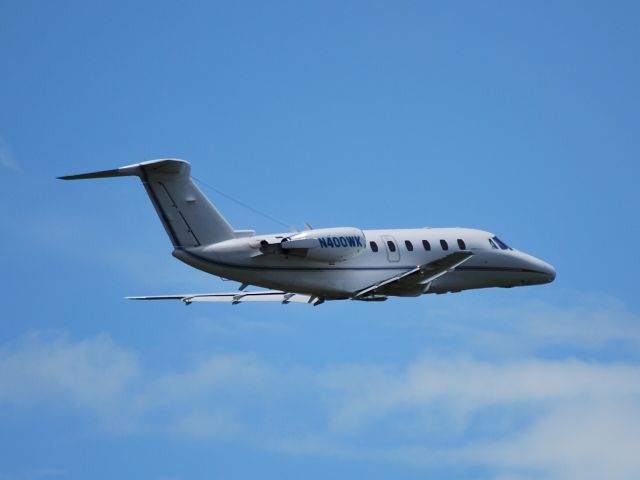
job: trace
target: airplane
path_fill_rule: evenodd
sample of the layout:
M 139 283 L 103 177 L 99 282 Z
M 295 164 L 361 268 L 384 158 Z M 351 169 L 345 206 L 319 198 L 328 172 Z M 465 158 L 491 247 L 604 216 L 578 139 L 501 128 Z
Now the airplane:
M 551 283 L 557 274 L 551 265 L 535 257 L 512 248 L 490 232 L 467 228 L 431 228 L 364 230 L 353 227 L 319 228 L 262 235 L 252 230 L 235 230 L 197 186 L 191 176 L 191 165 L 187 161 L 176 159 L 159 159 L 125 166 L 115 169 L 58 177 L 63 180 L 71 180 L 131 176 L 139 177 L 173 245 L 173 256 L 196 269 L 241 283 L 235 292 L 126 297 L 135 300 L 181 300 L 187 305 L 196 302 L 227 302 L 233 304 L 258 301 L 275 301 L 283 303 L 305 303 L 316 305 L 332 300 L 384 301 L 391 297 L 415 297 L 425 294 L 437 294 L 492 287 L 506 288 Z M 244 290 L 249 286 L 263 287 L 267 290 Z

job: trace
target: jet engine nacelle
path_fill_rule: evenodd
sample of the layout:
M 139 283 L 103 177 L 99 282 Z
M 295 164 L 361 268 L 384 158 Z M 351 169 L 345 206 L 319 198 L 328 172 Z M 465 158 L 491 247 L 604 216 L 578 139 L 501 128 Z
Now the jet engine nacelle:
M 283 240 L 280 245 L 284 254 L 289 252 L 293 255 L 299 254 L 310 260 L 314 260 L 331 263 L 340 262 L 356 257 L 365 251 L 366 247 L 366 239 L 363 233 L 360 229 L 349 227 L 344 227 L 340 228 L 318 229 L 310 230 L 296 234 Z

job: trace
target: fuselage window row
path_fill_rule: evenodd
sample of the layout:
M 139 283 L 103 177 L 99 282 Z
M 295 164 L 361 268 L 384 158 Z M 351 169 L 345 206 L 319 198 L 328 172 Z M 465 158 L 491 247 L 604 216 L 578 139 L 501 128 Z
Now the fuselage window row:
M 411 252 L 414 251 L 414 247 L 411 241 L 405 239 L 404 243 L 407 251 Z M 396 252 L 397 248 L 395 242 L 391 241 L 387 241 L 387 245 L 390 252 Z M 457 244 L 460 250 L 466 250 L 467 248 L 466 244 L 464 240 L 459 238 L 457 240 Z M 370 241 L 369 244 L 372 252 L 377 253 L 379 250 L 378 244 L 374 241 Z M 425 251 L 431 251 L 431 243 L 427 240 L 422 240 L 422 244 Z M 441 238 L 440 243 L 442 250 L 447 251 L 449 248 L 448 242 Z M 491 240 L 489 240 L 492 248 L 499 249 L 499 247 Z

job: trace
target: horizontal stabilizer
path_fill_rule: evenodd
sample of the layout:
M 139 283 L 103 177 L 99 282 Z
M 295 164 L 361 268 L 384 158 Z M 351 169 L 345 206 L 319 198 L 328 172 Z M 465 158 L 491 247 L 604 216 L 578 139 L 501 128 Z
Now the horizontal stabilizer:
M 141 176 L 146 173 L 151 175 L 156 174 L 177 175 L 175 174 L 190 175 L 190 167 L 187 161 L 172 159 L 161 159 L 159 160 L 153 160 L 125 166 L 115 169 L 106 170 L 58 177 L 58 179 L 65 180 L 74 180 L 98 178 L 105 178 L 125 176 Z
M 103 178 L 137 175 L 138 174 L 128 171 L 124 168 L 120 168 L 118 169 L 106 170 L 75 175 L 61 176 L 56 178 L 63 180 L 78 180 L 82 179 Z

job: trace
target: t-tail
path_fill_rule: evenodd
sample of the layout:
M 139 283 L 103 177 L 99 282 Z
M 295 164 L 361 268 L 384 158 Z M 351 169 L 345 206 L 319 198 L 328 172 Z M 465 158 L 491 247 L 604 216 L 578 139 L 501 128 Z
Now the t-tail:
M 59 177 L 64 180 L 71 180 L 128 176 L 139 176 L 174 247 L 196 247 L 224 241 L 238 236 L 227 221 L 196 185 L 190 175 L 191 167 L 189 163 L 183 160 L 171 159 L 159 159 L 109 170 Z

